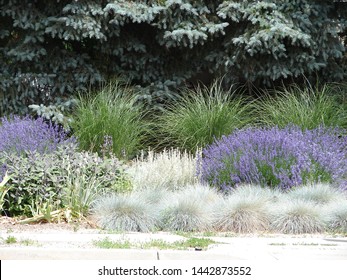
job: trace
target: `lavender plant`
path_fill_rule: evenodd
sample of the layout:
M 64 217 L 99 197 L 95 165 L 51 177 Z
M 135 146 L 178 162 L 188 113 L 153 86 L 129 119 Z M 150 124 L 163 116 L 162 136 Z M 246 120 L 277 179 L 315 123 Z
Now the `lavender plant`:
M 77 141 L 74 138 L 68 138 L 65 132 L 52 124 L 45 122 L 43 118 L 34 119 L 29 116 L 22 117 L 18 116 L 13 116 L 11 117 L 4 117 L 0 119 L 0 151 L 13 152 L 19 154 L 23 153 L 25 151 L 34 151 L 41 154 L 46 153 L 50 153 L 57 150 L 58 146 Z
M 108 157 L 112 157 L 113 155 L 112 148 L 113 150 L 113 141 L 112 136 L 106 135 L 104 137 L 104 141 L 101 147 L 101 151 L 102 155 L 103 158 Z
M 203 151 L 199 173 L 203 181 L 226 191 L 245 183 L 268 186 L 285 190 L 308 183 L 319 182 L 334 183 L 343 186 L 347 174 L 346 157 L 346 137 L 340 137 L 342 130 L 321 127 L 311 130 L 303 130 L 296 126 L 289 126 L 283 129 L 277 127 L 269 128 L 249 128 L 242 130 L 238 130 L 207 147 Z

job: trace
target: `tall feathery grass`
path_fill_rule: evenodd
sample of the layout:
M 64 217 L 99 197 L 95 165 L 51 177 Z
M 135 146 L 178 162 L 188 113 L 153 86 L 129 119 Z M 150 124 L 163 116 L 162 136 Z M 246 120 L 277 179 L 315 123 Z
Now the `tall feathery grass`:
M 122 85 L 119 81 L 104 86 L 100 91 L 95 94 L 89 92 L 84 96 L 80 96 L 78 105 L 74 113 L 73 120 L 71 126 L 78 140 L 81 149 L 88 150 L 102 154 L 105 145 L 110 145 L 112 153 L 119 158 L 128 158 L 134 156 L 141 147 L 147 130 L 147 124 L 143 120 L 144 112 L 141 107 L 137 105 L 134 93 L 130 87 Z M 108 139 L 106 144 L 104 138 Z
M 254 103 L 256 109 L 260 125 L 273 126 L 277 126 L 283 128 L 289 125 L 296 125 L 304 129 L 313 129 L 322 126 L 337 127 L 347 128 L 347 110 L 340 105 L 334 98 L 334 87 L 330 85 L 325 85 L 321 87 L 315 87 L 309 86 L 302 88 L 297 85 L 292 86 L 283 88 L 274 92 L 269 92 L 265 93 L 263 98 Z
M 223 135 L 229 135 L 234 129 L 243 127 L 251 123 L 252 119 L 250 111 L 250 102 L 240 95 L 231 89 L 225 91 L 222 86 L 222 80 L 216 80 L 210 87 L 200 86 L 194 90 L 186 89 L 179 100 L 167 108 L 163 114 L 158 117 L 156 121 L 159 133 L 161 133 L 164 142 L 187 150 L 193 152 L 200 148 L 212 143 L 215 138 L 219 138 Z

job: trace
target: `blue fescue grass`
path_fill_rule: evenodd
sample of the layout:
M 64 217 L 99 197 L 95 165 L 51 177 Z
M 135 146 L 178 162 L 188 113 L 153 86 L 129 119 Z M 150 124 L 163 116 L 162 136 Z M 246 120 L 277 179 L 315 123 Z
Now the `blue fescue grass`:
M 161 214 L 162 227 L 166 230 L 175 231 L 182 231 L 186 232 L 195 231 L 207 231 L 211 229 L 213 206 L 217 203 L 220 198 L 218 194 L 212 189 L 207 186 L 199 185 L 194 186 L 190 186 L 175 193 L 168 202 L 167 206 L 162 209 Z
M 281 202 L 277 207 L 271 210 L 272 214 L 271 221 L 271 229 L 276 232 L 287 234 L 306 234 L 325 232 L 326 227 L 323 214 L 320 208 L 315 204 L 311 202 L 300 200 L 287 200 Z
M 269 203 L 277 201 L 275 192 L 270 190 L 262 189 L 258 186 L 253 186 L 247 185 L 239 188 L 230 193 L 214 207 L 214 218 L 213 225 L 215 230 L 220 231 L 231 231 L 237 233 L 250 233 L 269 230 Z
M 332 203 L 331 205 L 327 205 L 326 210 L 326 215 L 325 217 L 328 229 L 334 232 L 346 234 L 347 232 L 347 200 L 346 195 L 344 200 L 341 200 L 337 203 Z
M 340 200 L 344 196 L 344 192 L 340 189 L 329 184 L 323 183 L 315 183 L 317 184 L 312 184 L 301 186 L 296 187 L 292 189 L 288 192 L 288 199 L 295 200 L 301 200 L 310 202 L 315 204 L 322 205 L 335 203 Z
M 155 207 L 146 200 L 137 195 L 130 194 L 117 194 L 105 196 L 98 199 L 95 203 L 92 210 L 94 218 L 99 226 L 104 229 L 118 231 L 124 231 L 147 232 L 154 230 L 157 224 L 158 214 Z

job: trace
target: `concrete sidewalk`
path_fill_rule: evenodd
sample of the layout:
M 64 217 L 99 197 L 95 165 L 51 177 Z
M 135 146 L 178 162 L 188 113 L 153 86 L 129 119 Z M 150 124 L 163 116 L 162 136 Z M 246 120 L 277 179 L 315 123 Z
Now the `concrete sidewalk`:
M 223 237 L 211 236 L 207 237 L 197 236 L 201 238 L 209 238 L 219 243 L 208 246 L 207 250 L 197 251 L 192 248 L 188 250 L 131 249 L 96 249 L 94 241 L 106 239 L 113 241 L 128 241 L 132 244 L 139 244 L 155 240 L 162 240 L 166 242 L 173 242 L 187 239 L 183 236 L 167 233 L 143 233 L 109 234 L 90 232 L 71 232 L 67 231 L 59 232 L 32 233 L 28 232 L 8 233 L 0 231 L 0 259 L 7 260 L 130 260 L 253 260 L 347 260 L 347 237 L 334 237 L 321 235 L 305 236 L 293 236 L 279 235 Z M 17 241 L 11 245 L 5 242 L 10 237 Z

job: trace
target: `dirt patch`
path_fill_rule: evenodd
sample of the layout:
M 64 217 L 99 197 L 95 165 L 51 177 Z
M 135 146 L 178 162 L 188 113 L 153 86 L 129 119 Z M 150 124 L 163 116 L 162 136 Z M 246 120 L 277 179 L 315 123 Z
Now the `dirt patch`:
M 44 222 L 34 223 L 21 223 L 21 221 L 15 218 L 3 216 L 0 219 L 0 230 L 8 232 L 30 232 L 37 233 L 51 231 L 74 231 L 72 232 L 87 230 L 98 230 L 98 228 L 92 220 L 85 219 L 80 221 L 72 222 L 68 223 L 64 221 L 53 223 Z

